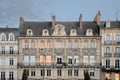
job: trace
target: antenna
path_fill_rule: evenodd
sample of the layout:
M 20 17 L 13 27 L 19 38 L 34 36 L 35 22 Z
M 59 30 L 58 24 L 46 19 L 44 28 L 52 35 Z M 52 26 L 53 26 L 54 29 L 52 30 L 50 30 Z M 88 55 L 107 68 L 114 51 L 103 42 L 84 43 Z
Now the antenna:
M 54 15 L 54 11 L 49 15 L 53 16 Z

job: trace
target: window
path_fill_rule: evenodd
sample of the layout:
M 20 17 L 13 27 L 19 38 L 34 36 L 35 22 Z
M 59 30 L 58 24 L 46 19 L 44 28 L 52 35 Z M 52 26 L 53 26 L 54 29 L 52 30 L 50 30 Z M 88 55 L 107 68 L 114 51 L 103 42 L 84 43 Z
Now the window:
M 62 75 L 62 70 L 60 69 L 57 70 L 57 75 L 60 76 Z
M 14 40 L 14 35 L 12 34 L 9 35 L 9 40 L 12 41 Z
M 115 49 L 115 53 L 120 53 L 120 47 L 116 47 Z
M 46 56 L 46 64 L 51 64 L 51 56 Z
M 115 40 L 117 41 L 115 42 L 120 42 L 120 34 L 116 34 Z
M 91 41 L 90 46 L 90 48 L 93 48 L 91 49 L 95 48 L 95 45 L 93 41 Z
M 110 47 L 106 47 L 106 53 L 111 53 L 111 48 Z
M 1 62 L 0 60 L 2 66 L 6 65 L 5 64 L 5 58 L 1 58 Z
M 90 56 L 90 65 L 95 65 L 95 56 Z
M 26 40 L 25 45 L 25 49 L 28 49 L 29 48 L 29 44 Z
M 62 64 L 62 56 L 57 56 L 57 64 Z
M 30 56 L 30 63 L 31 65 L 35 65 L 35 56 Z
M 83 59 L 84 62 L 84 65 L 88 65 L 88 56 L 83 56 L 84 61 Z
M 6 40 L 6 36 L 3 32 L 2 37 L 2 41 L 5 41 Z
M 74 76 L 78 76 L 78 69 L 75 69 L 74 72 Z
M 24 65 L 29 65 L 29 56 L 24 56 Z
M 40 64 L 44 64 L 45 63 L 45 59 L 44 56 L 40 56 Z
M 68 76 L 72 76 L 72 69 L 68 69 Z
M 111 38 L 111 37 L 108 33 L 106 36 L 106 41 L 109 42 Z
M 5 80 L 5 72 L 1 72 L 1 80 Z
M 9 80 L 14 80 L 14 73 L 13 72 L 9 72 Z
M 88 42 L 86 40 L 84 43 L 84 48 L 87 49 L 88 47 Z
M 48 40 L 47 45 L 48 49 L 49 48 L 53 47 L 51 45 L 51 41 Z
M 74 64 L 79 64 L 79 56 L 74 56 Z
M 32 36 L 33 34 L 32 29 L 31 31 L 30 26 L 28 30 L 27 28 L 27 36 Z
M 69 41 L 68 44 L 68 48 L 72 48 L 72 41 Z
M 78 41 L 75 41 L 74 46 L 75 48 L 79 48 L 79 45 Z
M 115 60 L 115 68 L 120 68 L 120 62 L 117 58 L 117 60 Z
M 41 43 L 41 47 L 44 48 L 45 47 L 45 43 L 42 39 Z
M 72 56 L 68 56 L 68 64 L 72 64 Z
M 31 48 L 35 48 L 35 42 L 33 40 L 31 43 Z
M 10 58 L 10 66 L 14 65 L 14 61 L 13 58 Z
M 57 48 L 62 48 L 62 42 L 61 41 L 57 41 Z
M 31 71 L 31 76 L 35 76 L 35 71 L 33 71 L 35 70 Z
M 2 54 L 5 54 L 5 46 L 2 46 Z
M 13 46 L 10 46 L 10 54 L 13 54 Z
M 90 72 L 90 76 L 94 76 L 95 75 L 94 70 L 91 70 Z
M 106 68 L 110 68 L 110 60 L 108 59 L 106 59 Z
M 45 70 L 43 69 L 41 69 L 41 76 L 45 76 Z
M 47 76 L 51 76 L 51 70 L 47 70 Z

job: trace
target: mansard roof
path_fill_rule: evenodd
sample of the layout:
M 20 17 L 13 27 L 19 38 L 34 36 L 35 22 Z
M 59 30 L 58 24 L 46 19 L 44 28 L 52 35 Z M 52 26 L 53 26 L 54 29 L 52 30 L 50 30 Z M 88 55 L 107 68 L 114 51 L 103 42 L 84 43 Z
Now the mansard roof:
M 107 22 L 110 22 L 110 27 L 108 28 L 120 28 L 120 21 L 109 21 Z M 106 28 L 106 23 L 107 21 L 102 21 L 101 29 L 102 28 Z
M 82 28 L 80 28 L 79 23 L 79 21 L 73 21 L 69 22 L 56 22 L 56 26 L 58 24 L 64 25 L 62 26 L 65 26 L 65 31 L 67 34 L 68 37 L 70 33 L 70 31 L 72 28 L 76 29 L 78 37 L 79 36 L 85 36 L 86 32 L 87 29 L 90 28 L 94 31 L 93 32 L 94 36 L 99 36 L 99 28 L 94 21 L 83 21 L 82 24 L 83 24 Z M 42 36 L 42 30 L 46 28 L 47 29 L 49 30 L 50 37 L 54 30 L 54 27 L 52 27 L 52 22 L 38 22 L 24 21 L 24 22 L 22 25 L 21 23 L 19 27 L 20 29 L 20 34 L 19 32 L 20 36 L 26 36 L 26 32 L 28 28 L 32 29 L 33 33 L 33 36 Z

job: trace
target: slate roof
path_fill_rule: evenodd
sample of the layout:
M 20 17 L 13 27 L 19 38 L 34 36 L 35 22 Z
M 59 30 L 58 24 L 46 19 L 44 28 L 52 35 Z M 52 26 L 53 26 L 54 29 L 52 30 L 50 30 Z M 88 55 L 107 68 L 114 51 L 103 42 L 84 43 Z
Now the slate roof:
M 77 30 L 77 35 L 80 36 L 85 36 L 86 32 L 87 29 L 90 28 L 94 31 L 93 32 L 94 36 L 99 36 L 99 28 L 94 21 L 83 21 L 83 28 L 80 28 L 79 23 L 79 21 L 74 21 L 70 22 L 56 22 L 56 26 L 58 24 L 63 24 L 61 25 L 65 26 L 65 31 L 67 34 L 68 37 L 70 33 L 70 29 L 74 28 L 75 29 Z M 20 31 L 19 35 L 20 33 L 20 36 L 26 36 L 26 31 L 28 28 L 32 29 L 34 37 L 35 36 L 41 36 L 42 34 L 42 30 L 45 28 L 49 30 L 50 37 L 52 33 L 53 33 L 54 29 L 52 26 L 52 22 L 36 22 L 24 21 L 24 23 L 23 24 L 19 26 Z
M 110 27 L 108 28 L 120 28 L 120 21 L 110 21 Z M 108 21 L 102 21 L 102 25 L 101 26 L 102 28 L 106 28 L 106 22 Z

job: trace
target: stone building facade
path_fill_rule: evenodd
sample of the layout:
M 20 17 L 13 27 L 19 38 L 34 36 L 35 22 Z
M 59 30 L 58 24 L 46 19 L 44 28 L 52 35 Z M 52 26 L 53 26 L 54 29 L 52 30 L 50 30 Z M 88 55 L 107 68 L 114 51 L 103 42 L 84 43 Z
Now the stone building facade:
M 19 34 L 18 29 L 19 28 L 8 28 L 8 26 L 5 28 L 0 28 L 0 80 L 17 80 L 17 63 L 18 49 L 18 42 L 17 38 Z
M 97 18 L 96 21 L 88 21 L 86 22 L 82 21 L 82 15 L 80 15 L 80 17 L 79 21 L 73 22 L 59 22 L 55 21 L 55 16 L 52 16 L 52 22 L 33 22 L 25 21 L 21 16 L 20 19 L 20 23 L 19 30 L 20 28 L 19 35 L 19 48 L 18 67 L 18 79 L 21 79 L 22 77 L 23 70 L 26 69 L 28 70 L 28 78 L 32 80 L 32 79 L 41 80 L 39 79 L 52 80 L 57 80 L 61 79 L 68 80 L 83 80 L 84 78 L 84 74 L 87 70 L 89 73 L 91 78 L 96 80 L 100 80 L 100 69 L 101 53 L 100 49 L 101 39 L 99 31 L 99 26 L 95 23 L 99 21 L 98 20 Z M 96 17 L 100 16 L 98 13 Z
M 28 76 L 29 80 L 80 80 L 84 80 L 84 73 L 88 72 L 92 80 L 105 80 L 106 78 L 110 80 L 120 80 L 120 26 L 120 21 L 101 21 L 101 16 L 100 12 L 98 12 L 93 21 L 82 21 L 82 16 L 81 14 L 78 21 L 72 21 L 66 22 L 56 21 L 56 17 L 52 15 L 52 21 L 44 22 L 42 22 L 24 21 L 23 17 L 20 17 L 19 22 L 19 28 L 0 28 L 0 79 L 2 80 L 6 79 L 7 80 L 21 80 L 22 78 L 23 70 L 26 69 L 27 71 Z M 18 51 L 19 49 L 19 53 L 18 55 Z

